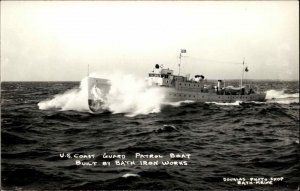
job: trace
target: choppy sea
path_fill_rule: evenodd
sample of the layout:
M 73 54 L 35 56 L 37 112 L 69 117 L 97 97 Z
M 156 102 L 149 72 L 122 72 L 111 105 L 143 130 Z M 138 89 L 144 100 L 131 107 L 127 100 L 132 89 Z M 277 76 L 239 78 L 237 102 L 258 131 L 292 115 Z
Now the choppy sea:
M 196 103 L 188 101 L 167 104 L 162 102 L 160 92 L 146 92 L 140 84 L 130 84 L 129 93 L 124 93 L 126 88 L 117 90 L 107 109 L 100 113 L 93 113 L 88 110 L 84 82 L 57 82 L 1 82 L 1 185 L 3 190 L 146 190 L 296 190 L 299 186 L 299 81 L 253 81 L 267 93 L 267 102 L 233 103 Z M 137 153 L 144 156 L 152 154 L 160 158 L 149 159 L 136 157 Z M 111 158 L 120 155 L 126 158 Z M 142 165 L 140 161 L 148 163 Z M 177 155 L 174 159 L 172 153 Z M 124 161 L 130 161 L 126 165 Z

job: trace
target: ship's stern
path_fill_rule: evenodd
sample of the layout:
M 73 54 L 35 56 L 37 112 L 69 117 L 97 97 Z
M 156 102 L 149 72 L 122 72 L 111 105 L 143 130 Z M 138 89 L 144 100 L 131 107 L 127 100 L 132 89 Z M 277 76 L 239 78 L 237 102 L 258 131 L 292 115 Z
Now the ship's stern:
M 266 101 L 266 93 L 259 93 L 255 95 L 255 100 L 253 101 L 258 101 L 262 102 Z

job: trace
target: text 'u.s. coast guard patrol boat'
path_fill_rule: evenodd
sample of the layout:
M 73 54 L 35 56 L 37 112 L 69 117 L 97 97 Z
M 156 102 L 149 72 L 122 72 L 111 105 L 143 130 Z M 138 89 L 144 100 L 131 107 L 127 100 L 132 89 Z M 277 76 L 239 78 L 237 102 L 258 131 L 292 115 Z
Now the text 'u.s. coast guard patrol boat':
M 266 93 L 260 92 L 257 86 L 243 85 L 243 81 L 244 71 L 248 73 L 248 67 L 245 67 L 243 61 L 243 66 L 241 82 L 239 87 L 225 86 L 224 81 L 218 80 L 214 83 L 209 84 L 203 75 L 195 75 L 194 78 L 190 78 L 189 75 L 185 76 L 180 75 L 180 69 L 182 54 L 187 52 L 182 48 L 179 56 L 180 62 L 178 75 L 175 75 L 173 70 L 164 68 L 156 64 L 152 72 L 149 73 L 147 80 L 149 87 L 159 87 L 164 89 L 166 101 L 176 101 L 191 100 L 197 102 L 233 102 L 240 101 L 244 102 L 255 101 L 265 101 Z M 109 93 L 111 85 L 108 79 L 89 77 L 88 80 L 88 102 L 90 109 L 94 112 L 100 109 L 105 102 Z

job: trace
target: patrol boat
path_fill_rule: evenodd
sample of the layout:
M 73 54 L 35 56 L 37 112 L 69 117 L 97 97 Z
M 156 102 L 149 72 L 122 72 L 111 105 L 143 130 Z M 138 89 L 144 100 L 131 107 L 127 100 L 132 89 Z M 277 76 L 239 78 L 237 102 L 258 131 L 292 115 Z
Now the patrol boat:
M 178 101 L 191 100 L 197 102 L 234 102 L 239 101 L 243 102 L 256 101 L 265 101 L 266 93 L 260 92 L 257 86 L 243 85 L 244 72 L 248 72 L 248 67 L 245 67 L 243 62 L 242 77 L 239 87 L 229 86 L 225 86 L 225 81 L 221 80 L 218 80 L 214 83 L 208 83 L 203 75 L 195 75 L 194 78 L 190 78 L 189 75 L 184 76 L 180 74 L 180 69 L 182 54 L 187 52 L 182 48 L 179 57 L 180 60 L 179 65 L 179 70 L 178 75 L 175 75 L 173 70 L 164 68 L 160 65 L 156 64 L 152 72 L 148 73 L 147 81 L 149 88 L 154 87 L 160 87 L 164 90 L 166 101 Z M 88 77 L 88 100 L 89 108 L 94 112 L 98 111 L 105 102 L 106 96 L 109 92 L 111 84 L 109 80 L 100 78 Z

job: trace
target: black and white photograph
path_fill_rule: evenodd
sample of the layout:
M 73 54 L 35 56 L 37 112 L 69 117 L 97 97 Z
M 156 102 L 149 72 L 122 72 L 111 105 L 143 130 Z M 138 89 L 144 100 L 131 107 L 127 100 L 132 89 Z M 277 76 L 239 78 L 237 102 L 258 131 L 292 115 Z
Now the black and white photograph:
M 1 190 L 28 190 L 32 191 L 49 190 L 232 190 L 284 191 L 300 189 L 299 118 L 299 1 L 1 1 Z

